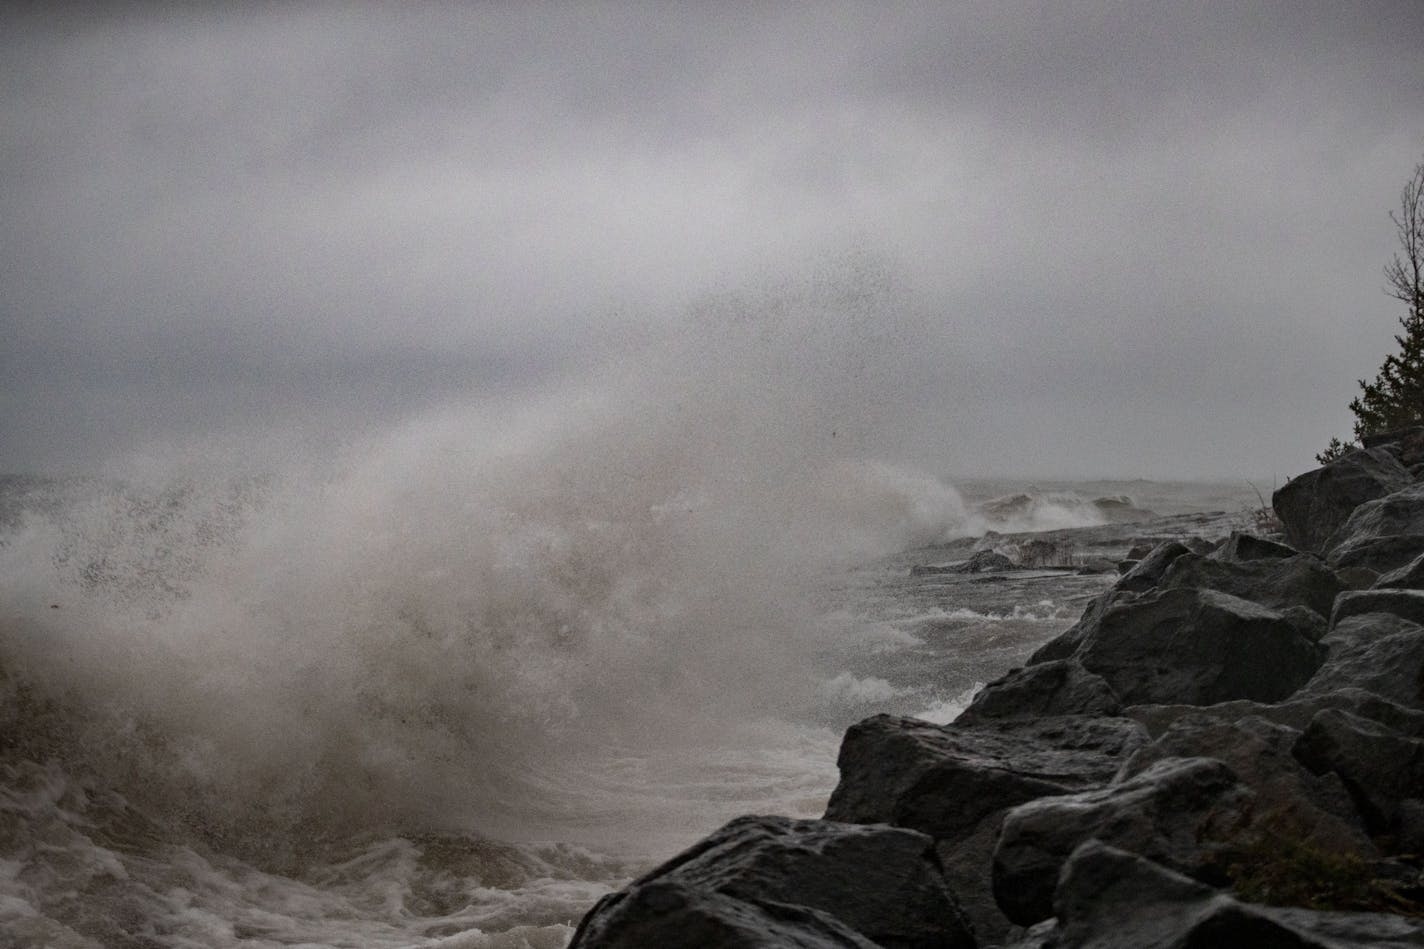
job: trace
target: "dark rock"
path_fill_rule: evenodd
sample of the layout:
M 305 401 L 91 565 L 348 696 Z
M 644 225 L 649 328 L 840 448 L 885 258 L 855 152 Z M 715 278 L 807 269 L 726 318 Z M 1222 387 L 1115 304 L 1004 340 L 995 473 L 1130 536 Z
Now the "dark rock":
M 1172 562 L 1178 557 L 1190 552 L 1185 545 L 1175 541 L 1170 541 L 1157 546 L 1132 569 L 1117 582 L 1114 589 L 1119 591 L 1136 592 L 1143 592 L 1154 588 Z
M 1326 542 L 1326 550 L 1332 549 L 1347 541 L 1392 536 L 1424 534 L 1424 485 L 1411 484 L 1384 496 L 1360 504 Z
M 1424 590 L 1424 554 L 1415 558 L 1407 564 L 1384 574 L 1373 584 L 1374 588 L 1379 589 L 1391 588 L 1402 589 Z
M 1210 758 L 1168 758 L 1157 762 L 1123 782 L 1104 788 L 1061 797 L 1043 798 L 1014 808 L 1006 814 L 993 860 L 993 891 L 1005 915 L 1017 924 L 1030 925 L 1053 915 L 1053 891 L 1064 864 L 1079 845 L 1092 838 L 1196 875 L 1217 862 L 1220 847 L 1211 842 L 1228 839 L 1235 828 L 1246 821 L 1253 796 L 1224 762 Z
M 1424 534 L 1405 534 L 1370 537 L 1349 538 L 1330 550 L 1326 561 L 1344 578 L 1349 572 L 1359 577 L 1359 581 L 1351 585 L 1365 587 L 1377 582 L 1379 576 L 1404 566 L 1424 554 Z
M 1255 796 L 1250 819 L 1234 832 L 1238 840 L 1249 834 L 1272 835 L 1287 827 L 1292 837 L 1333 853 L 1351 853 L 1367 859 L 1377 855 L 1360 822 L 1356 808 L 1346 788 L 1335 775 L 1316 775 L 1299 762 L 1293 752 L 1303 731 L 1251 715 L 1228 721 L 1208 715 L 1190 714 L 1176 720 L 1160 737 L 1138 751 L 1124 764 L 1118 780 L 1127 780 L 1166 759 L 1207 758 L 1223 761 Z M 1177 861 L 1171 865 L 1190 873 L 1191 868 Z M 1264 822 L 1259 829 L 1248 825 L 1258 820 Z
M 1120 561 L 1116 564 L 1117 571 L 1120 576 L 1124 576 L 1129 573 L 1140 563 L 1140 559 L 1131 558 Z
M 1142 727 L 1125 719 L 1070 716 L 1026 721 L 986 722 L 977 726 L 939 726 L 917 720 L 880 715 L 858 723 L 847 731 L 838 761 L 841 778 L 829 802 L 825 818 L 859 823 L 889 823 L 930 833 L 938 842 L 936 849 L 948 881 L 982 941 L 997 942 L 1012 929 L 998 909 L 990 889 L 991 857 L 1002 811 L 1040 796 L 1067 793 L 1106 783 L 1124 758 L 1144 742 Z
M 1125 708 L 1122 714 L 1142 724 L 1153 740 L 1161 737 L 1178 721 L 1184 718 L 1204 719 L 1232 723 L 1248 718 L 1257 718 L 1300 731 L 1307 727 L 1317 712 L 1329 708 L 1340 708 L 1381 723 L 1414 737 L 1424 737 L 1424 712 L 1406 707 L 1370 691 L 1349 685 L 1314 692 L 1303 690 L 1285 702 L 1270 704 L 1241 700 L 1206 706 L 1171 705 L 1136 705 Z
M 1159 581 L 1158 589 L 1201 588 L 1227 593 L 1278 610 L 1296 606 L 1304 606 L 1323 616 L 1329 616 L 1336 597 L 1343 590 L 1339 578 L 1318 559 L 1310 555 L 1244 560 L 1219 560 L 1194 554 L 1186 554 L 1174 560 Z
M 1077 849 L 1068 860 L 1053 901 L 1058 923 L 1051 929 L 1037 926 L 1026 940 L 1011 949 L 1052 946 L 1056 949 L 1344 949 L 1348 947 L 1391 949 L 1424 945 L 1424 921 L 1384 913 L 1322 912 L 1243 903 L 1142 857 L 1091 840 Z
M 1039 647 L 1029 658 L 1026 664 L 1030 666 L 1073 656 L 1090 630 L 1094 629 L 1104 613 L 1112 606 L 1133 599 L 1137 594 L 1112 589 L 1094 597 L 1089 603 L 1078 622 L 1063 633 Z
M 1424 427 L 1412 426 L 1364 436 L 1361 440 L 1362 447 L 1367 448 L 1384 447 L 1401 460 L 1407 468 L 1424 462 Z
M 1287 697 L 1307 681 L 1319 667 L 1324 653 L 1290 618 L 1249 601 L 1210 590 L 1173 589 L 1154 592 L 1109 606 L 1083 634 L 1076 656 L 1085 668 L 1104 677 L 1124 704 L 1171 703 L 1206 705 L 1240 698 L 1273 703 Z
M 736 819 L 680 855 L 597 904 L 581 922 L 570 948 L 669 946 L 868 946 L 970 949 L 976 944 L 960 909 L 945 884 L 929 837 L 912 831 L 881 826 L 868 827 L 775 817 L 745 817 Z
M 1074 659 L 1052 661 L 1014 670 L 982 689 L 954 724 L 967 724 L 990 719 L 1016 719 L 1066 715 L 1112 716 L 1120 712 L 1121 704 L 1104 679 L 1087 671 Z
M 1298 556 L 1301 552 L 1294 548 L 1274 541 L 1239 531 L 1233 531 L 1223 544 L 1210 554 L 1213 559 L 1236 563 L 1264 559 L 1286 559 Z
M 940 839 L 955 839 L 969 832 L 986 816 L 1041 796 L 1069 793 L 1108 781 L 1123 759 L 1146 740 L 1141 726 L 1125 719 L 1066 717 L 1024 722 L 985 723 L 978 726 L 940 726 L 919 720 L 881 714 L 859 722 L 846 732 L 837 761 L 841 779 L 831 796 L 825 816 L 827 820 L 861 823 L 884 823 L 916 829 Z
M 1300 691 L 1300 698 L 1329 694 L 1343 688 L 1362 689 L 1409 708 L 1424 709 L 1424 627 L 1391 613 L 1370 613 L 1345 618 L 1337 623 L 1321 643 L 1328 651 L 1328 656 L 1317 672 Z
M 1015 569 L 1016 564 L 1005 555 L 991 550 L 983 550 L 975 553 L 966 561 L 951 568 L 956 573 L 980 573 Z
M 1330 621 L 1332 628 L 1350 617 L 1373 613 L 1385 613 L 1394 615 L 1417 624 L 1424 624 L 1424 592 L 1412 590 L 1392 589 L 1349 591 L 1341 593 L 1335 602 Z
M 1272 500 L 1273 509 L 1285 528 L 1288 542 L 1299 549 L 1312 552 L 1322 551 L 1328 538 L 1346 521 L 1358 506 L 1404 488 L 1412 483 L 1412 478 L 1397 458 L 1384 448 L 1351 452 L 1336 462 L 1297 477 L 1274 492 Z
M 653 881 L 630 890 L 602 898 L 583 919 L 568 949 L 642 949 L 646 947 L 738 949 L 881 949 L 877 945 L 822 912 L 774 902 L 747 901 L 705 892 L 675 881 Z
M 1367 825 L 1374 833 L 1399 835 L 1401 817 L 1410 818 L 1415 808 L 1424 807 L 1424 740 L 1407 736 L 1380 723 L 1337 709 L 1328 709 L 1317 713 L 1294 747 L 1295 756 L 1316 773 L 1333 773 L 1339 776 L 1354 798 Z

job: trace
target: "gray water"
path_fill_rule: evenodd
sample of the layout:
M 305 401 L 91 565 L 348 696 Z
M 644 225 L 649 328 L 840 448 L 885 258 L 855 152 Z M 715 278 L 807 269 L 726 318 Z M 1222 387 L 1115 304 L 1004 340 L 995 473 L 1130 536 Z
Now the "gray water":
M 1174 515 L 1150 520 L 1133 496 L 1130 523 L 1102 524 L 1100 485 L 949 484 L 884 466 L 831 465 L 773 531 L 752 530 L 773 508 L 733 509 L 715 492 L 631 496 L 624 482 L 573 497 L 520 469 L 515 492 L 497 463 L 473 476 L 402 464 L 407 447 L 332 478 L 266 477 L 142 486 L 106 481 L 6 481 L 0 651 L 4 690 L 0 786 L 0 925 L 8 945 L 37 946 L 561 946 L 593 900 L 735 815 L 753 811 L 817 817 L 833 784 L 836 745 L 846 724 L 879 710 L 949 721 L 975 690 L 1070 624 L 1113 576 L 1050 567 L 994 577 L 911 573 L 913 566 L 956 563 L 981 546 L 1013 547 L 1021 530 L 1053 529 L 1072 563 L 1120 555 L 1135 538 L 1188 533 L 1218 535 L 1241 521 L 1255 497 L 1246 485 L 1128 484 Z M 738 502 L 765 495 L 736 488 Z

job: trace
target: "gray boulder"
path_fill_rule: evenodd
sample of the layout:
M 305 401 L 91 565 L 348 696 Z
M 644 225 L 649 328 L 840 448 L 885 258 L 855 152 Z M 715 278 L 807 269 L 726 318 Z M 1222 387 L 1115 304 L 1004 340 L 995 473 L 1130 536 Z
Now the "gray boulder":
M 1393 615 L 1417 624 L 1424 623 L 1424 591 L 1397 589 L 1373 589 L 1362 591 L 1348 591 L 1341 593 L 1329 615 L 1332 629 L 1348 618 L 1373 613 L 1384 613 Z
M 1412 484 L 1383 496 L 1360 504 L 1326 542 L 1326 549 L 1332 549 L 1348 540 L 1358 540 L 1391 536 L 1424 534 L 1424 485 Z
M 1385 448 L 1377 448 L 1351 452 L 1338 461 L 1297 477 L 1274 492 L 1271 505 L 1283 525 L 1290 544 L 1304 551 L 1321 552 L 1329 539 L 1360 505 L 1395 492 L 1412 484 L 1413 480 L 1405 466 Z
M 1074 659 L 1050 661 L 1014 670 L 980 690 L 954 724 L 970 724 L 984 720 L 1036 718 L 1065 715 L 1112 716 L 1120 711 L 1121 703 L 1103 678 L 1087 671 Z
M 1149 593 L 1108 607 L 1083 635 L 1076 656 L 1086 670 L 1102 676 L 1125 704 L 1184 704 L 1205 705 L 1236 699 L 1276 702 L 1291 695 L 1316 672 L 1325 654 L 1295 618 L 1234 596 L 1209 590 L 1173 589 Z
M 1118 591 L 1135 592 L 1143 592 L 1156 587 L 1162 576 L 1175 559 L 1191 552 L 1187 546 L 1176 541 L 1170 541 L 1160 544 L 1144 557 L 1126 574 L 1119 579 L 1113 588 Z
M 881 714 L 861 721 L 846 731 L 837 761 L 841 777 L 829 800 L 824 819 L 857 823 L 884 823 L 916 829 L 942 840 L 963 837 L 985 817 L 1038 797 L 1068 793 L 1108 782 L 1124 758 L 1146 741 L 1142 726 L 1127 719 L 1066 717 L 1020 722 L 983 723 L 976 726 L 936 725 L 916 719 Z
M 1175 559 L 1158 583 L 1158 589 L 1210 589 L 1242 598 L 1278 610 L 1302 605 L 1323 616 L 1329 616 L 1336 598 L 1343 588 L 1337 576 L 1317 558 L 1310 555 L 1244 560 L 1222 560 L 1188 554 Z
M 1301 729 L 1251 715 L 1229 720 L 1201 714 L 1189 714 L 1175 721 L 1161 736 L 1139 750 L 1125 763 L 1117 780 L 1130 780 L 1163 760 L 1207 758 L 1223 761 L 1254 795 L 1253 813 L 1234 833 L 1239 840 L 1255 834 L 1271 835 L 1288 830 L 1292 838 L 1333 853 L 1352 853 L 1365 859 L 1376 856 L 1375 848 L 1365 834 L 1349 792 L 1335 775 L 1315 775 L 1298 761 L 1293 752 L 1302 734 Z M 1248 826 L 1262 820 L 1260 828 Z
M 1318 692 L 1302 690 L 1285 702 L 1270 704 L 1241 700 L 1206 706 L 1171 705 L 1136 705 L 1125 708 L 1122 714 L 1142 724 L 1154 742 L 1184 718 L 1215 721 L 1230 724 L 1254 718 L 1300 731 L 1306 728 L 1317 712 L 1327 708 L 1340 708 L 1417 737 L 1424 737 L 1424 712 L 1408 708 L 1375 693 L 1356 687 L 1343 685 Z
M 1240 902 L 1203 884 L 1131 853 L 1091 840 L 1077 849 L 1067 862 L 1054 897 L 1056 924 L 1037 927 L 1009 949 L 1270 949 L 1338 949 L 1372 947 L 1395 949 L 1424 946 L 1424 921 L 1389 914 L 1328 912 L 1272 907 Z
M 1349 616 L 1339 621 L 1320 644 L 1328 650 L 1328 656 L 1319 669 L 1301 689 L 1298 697 L 1304 699 L 1329 694 L 1345 688 L 1361 689 L 1408 708 L 1424 710 L 1424 627 L 1392 613 L 1369 613 Z
M 1385 588 L 1424 590 L 1424 553 L 1404 565 L 1394 570 L 1384 573 L 1373 585 L 1375 589 L 1387 589 Z
M 870 946 L 934 949 L 972 949 L 976 942 L 935 860 L 932 839 L 914 831 L 881 826 L 861 827 L 828 822 L 772 817 L 745 817 L 736 819 L 619 892 L 604 898 L 583 918 L 570 949 L 661 946 L 673 947 Z
M 1343 540 L 1327 553 L 1327 563 L 1343 577 L 1353 580 L 1352 586 L 1367 587 L 1378 581 L 1380 576 L 1403 567 L 1424 554 L 1424 533 L 1396 535 L 1352 537 Z
M 1115 588 L 1093 598 L 1085 609 L 1079 621 L 1063 633 L 1043 644 L 1029 658 L 1026 664 L 1031 667 L 1038 664 L 1072 657 L 1077 651 L 1088 632 L 1096 627 L 1102 616 L 1112 606 L 1130 601 L 1138 595 L 1129 591 L 1120 591 Z
M 1210 554 L 1213 559 L 1235 563 L 1264 559 L 1286 559 L 1298 556 L 1301 552 L 1292 547 L 1278 542 L 1240 531 L 1233 531 L 1223 544 Z
M 1337 709 L 1328 709 L 1317 713 L 1294 747 L 1295 756 L 1314 772 L 1338 775 L 1354 798 L 1367 825 L 1374 833 L 1391 835 L 1407 845 L 1395 848 L 1401 852 L 1417 842 L 1424 825 L 1419 825 L 1418 818 L 1424 808 L 1424 739 L 1403 734 L 1380 723 Z
M 1077 847 L 1091 838 L 1142 855 L 1187 873 L 1198 874 L 1215 862 L 1220 848 L 1211 842 L 1229 840 L 1237 826 L 1247 821 L 1253 796 L 1226 764 L 1213 758 L 1170 758 L 1157 761 L 1125 781 L 1103 788 L 1060 797 L 1043 798 L 1012 809 L 1005 817 L 993 860 L 993 892 L 1008 919 L 1026 926 L 1053 916 L 1053 895 L 1062 867 Z
M 1043 796 L 1068 793 L 1107 783 L 1127 756 L 1146 740 L 1141 726 L 1122 718 L 1059 717 L 1028 721 L 987 721 L 975 726 L 940 726 L 913 719 L 879 715 L 858 723 L 846 732 L 838 761 L 840 780 L 830 799 L 825 819 L 861 823 L 885 823 L 921 830 L 938 840 L 936 850 L 946 877 L 982 941 L 997 942 L 1012 929 L 996 905 L 990 887 L 991 859 L 1000 820 L 1006 808 Z

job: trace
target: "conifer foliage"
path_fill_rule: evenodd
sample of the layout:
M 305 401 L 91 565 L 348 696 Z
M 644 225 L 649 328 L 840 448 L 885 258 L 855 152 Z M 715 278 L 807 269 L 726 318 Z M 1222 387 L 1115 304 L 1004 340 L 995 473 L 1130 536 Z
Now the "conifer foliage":
M 1406 314 L 1400 317 L 1402 332 L 1394 337 L 1400 351 L 1386 357 L 1374 381 L 1360 380 L 1361 394 L 1348 405 L 1355 416 L 1354 435 L 1357 442 L 1368 435 L 1414 425 L 1424 425 L 1424 162 L 1420 162 L 1402 191 L 1399 210 L 1389 214 L 1396 227 L 1400 250 L 1385 269 L 1387 292 L 1407 306 Z M 1316 458 L 1324 465 L 1356 447 L 1337 438 Z

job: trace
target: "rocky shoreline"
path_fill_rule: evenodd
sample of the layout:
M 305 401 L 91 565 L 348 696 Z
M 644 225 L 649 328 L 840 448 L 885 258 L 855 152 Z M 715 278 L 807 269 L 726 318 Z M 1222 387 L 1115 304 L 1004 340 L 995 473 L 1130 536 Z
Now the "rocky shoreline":
M 837 760 L 841 778 L 820 821 L 761 816 L 741 817 L 594 906 L 575 932 L 572 947 L 823 947 L 1067 949 L 1071 947 L 1424 947 L 1424 428 L 1373 438 L 1361 450 L 1285 484 L 1272 498 L 1281 536 L 1234 534 L 1214 545 L 1165 542 L 1148 551 L 1086 609 L 1079 622 L 980 693 L 951 725 L 877 714 L 848 729 Z

